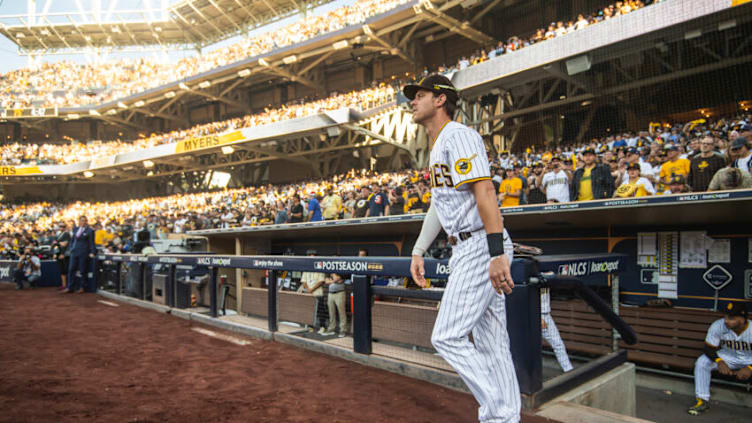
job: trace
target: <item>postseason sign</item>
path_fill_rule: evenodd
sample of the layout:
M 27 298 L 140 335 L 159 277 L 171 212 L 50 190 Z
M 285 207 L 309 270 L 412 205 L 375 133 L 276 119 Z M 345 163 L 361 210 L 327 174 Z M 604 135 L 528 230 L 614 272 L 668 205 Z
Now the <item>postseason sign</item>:
M 4 108 L 0 109 L 0 118 L 31 118 L 54 117 L 58 116 L 58 111 L 57 107 L 53 108 L 35 108 Z

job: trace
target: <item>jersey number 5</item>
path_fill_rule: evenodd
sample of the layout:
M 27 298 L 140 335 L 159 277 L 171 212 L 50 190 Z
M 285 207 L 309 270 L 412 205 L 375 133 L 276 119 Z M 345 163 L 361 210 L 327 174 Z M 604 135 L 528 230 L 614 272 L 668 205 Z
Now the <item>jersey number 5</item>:
M 447 166 L 449 165 L 441 164 L 436 163 L 431 168 L 431 178 L 432 186 L 436 188 L 443 187 L 455 187 L 451 178 L 450 168 Z

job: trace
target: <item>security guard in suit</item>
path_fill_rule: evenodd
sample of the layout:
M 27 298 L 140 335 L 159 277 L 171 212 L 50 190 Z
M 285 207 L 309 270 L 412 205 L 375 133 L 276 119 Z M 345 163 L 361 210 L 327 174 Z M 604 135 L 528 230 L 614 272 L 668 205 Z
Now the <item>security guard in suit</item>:
M 87 216 L 80 216 L 78 226 L 74 228 L 72 240 L 70 246 L 70 262 L 68 272 L 68 290 L 63 292 L 70 293 L 76 292 L 83 293 L 87 274 L 96 252 L 95 241 L 95 232 L 88 224 Z M 76 275 L 80 275 L 80 282 Z

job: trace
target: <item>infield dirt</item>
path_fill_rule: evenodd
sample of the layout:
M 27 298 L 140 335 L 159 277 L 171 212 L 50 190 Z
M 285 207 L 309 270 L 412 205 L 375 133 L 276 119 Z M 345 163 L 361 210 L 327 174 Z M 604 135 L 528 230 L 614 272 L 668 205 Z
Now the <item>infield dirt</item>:
M 472 396 L 394 374 L 278 343 L 228 334 L 248 341 L 248 345 L 240 345 L 200 334 L 190 329 L 197 323 L 122 303 L 115 307 L 98 302 L 103 298 L 93 294 L 59 294 L 53 289 L 14 291 L 13 285 L 2 283 L 0 290 L 0 422 L 65 422 L 76 421 L 121 422 L 473 422 L 477 417 L 477 405 Z

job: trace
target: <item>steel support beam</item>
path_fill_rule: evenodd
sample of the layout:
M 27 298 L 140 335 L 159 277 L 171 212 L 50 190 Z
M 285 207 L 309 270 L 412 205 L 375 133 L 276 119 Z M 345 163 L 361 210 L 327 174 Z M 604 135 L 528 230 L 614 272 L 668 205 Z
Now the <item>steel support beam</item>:
M 427 0 L 415 6 L 416 12 L 427 19 L 451 31 L 469 39 L 481 45 L 492 45 L 496 44 L 496 40 L 471 26 L 469 22 L 462 22 L 438 10 Z
M 316 90 L 319 88 L 315 83 L 304 77 L 295 74 L 285 69 L 281 68 L 269 63 L 262 59 L 259 60 L 259 65 L 263 66 L 267 68 L 276 72 L 286 78 L 294 82 L 298 82 Z
M 362 29 L 365 35 L 376 42 L 381 45 L 393 55 L 397 55 L 404 60 L 414 65 L 418 65 L 415 59 L 409 56 L 396 46 L 389 43 L 374 33 L 372 29 L 367 25 L 363 25 Z

